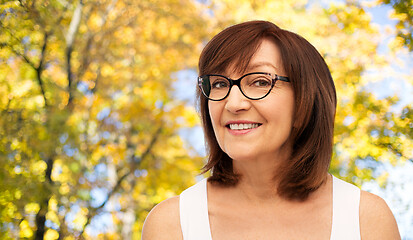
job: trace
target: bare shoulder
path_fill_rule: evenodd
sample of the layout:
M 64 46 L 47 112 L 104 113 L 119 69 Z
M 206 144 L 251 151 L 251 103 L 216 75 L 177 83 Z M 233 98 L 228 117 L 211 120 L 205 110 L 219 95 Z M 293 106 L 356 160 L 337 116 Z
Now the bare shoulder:
M 363 240 L 378 239 L 387 240 L 392 240 L 401 239 L 397 225 L 393 214 L 388 206 L 384 200 L 380 197 L 371 193 L 364 191 L 361 192 L 360 207 L 360 225 L 361 237 Z
M 143 226 L 142 235 L 142 240 L 150 240 L 154 239 L 158 240 L 167 239 L 183 239 L 181 231 L 179 213 L 179 196 L 176 196 L 163 201 L 154 207 L 148 215 Z

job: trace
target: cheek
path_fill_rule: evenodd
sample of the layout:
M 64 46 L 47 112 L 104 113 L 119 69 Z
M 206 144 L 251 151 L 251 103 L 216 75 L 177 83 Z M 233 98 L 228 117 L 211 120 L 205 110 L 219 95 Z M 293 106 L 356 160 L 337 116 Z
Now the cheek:
M 289 105 L 289 114 L 291 118 L 291 125 L 294 127 L 296 123 L 294 122 L 296 122 L 295 119 L 296 121 L 295 117 L 296 113 L 295 112 L 295 101 L 296 100 L 292 99 Z
M 217 104 L 209 102 L 208 104 L 209 114 L 209 115 L 211 119 L 212 126 L 215 132 L 217 124 L 219 124 L 220 114 L 219 108 Z
M 211 102 L 213 103 L 209 103 L 209 112 L 212 126 L 215 137 L 217 142 L 221 149 L 225 149 L 226 148 L 222 145 L 225 137 L 225 130 L 226 129 L 221 126 L 221 117 L 223 113 L 224 105 L 219 102 Z
M 295 101 L 294 94 L 292 89 L 284 89 L 282 90 L 286 90 L 279 95 L 283 96 L 279 99 L 278 100 L 280 103 L 280 107 L 279 109 L 285 117 L 285 118 L 290 120 L 292 126 L 293 124 L 294 126 L 295 114 Z
M 295 108 L 294 99 L 292 94 L 285 94 L 285 96 L 280 94 L 280 96 L 276 99 L 274 99 L 270 105 L 265 107 L 268 107 L 264 110 L 268 115 L 268 120 L 276 122 L 277 125 L 282 125 L 282 126 L 291 128 L 294 126 L 295 122 Z
M 295 105 L 292 101 L 287 104 L 286 105 L 285 112 L 289 117 L 291 121 L 292 125 L 294 123 L 295 113 Z

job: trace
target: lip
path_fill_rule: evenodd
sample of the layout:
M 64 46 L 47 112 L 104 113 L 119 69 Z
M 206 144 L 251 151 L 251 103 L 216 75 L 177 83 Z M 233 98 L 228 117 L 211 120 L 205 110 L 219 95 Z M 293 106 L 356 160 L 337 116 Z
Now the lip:
M 233 135 L 244 135 L 248 133 L 252 132 L 258 129 L 262 124 L 263 123 L 253 121 L 243 120 L 238 120 L 234 121 L 227 121 L 225 124 L 225 126 L 229 133 Z M 233 130 L 229 128 L 230 123 L 231 124 L 258 124 L 258 127 L 250 129 L 240 130 Z

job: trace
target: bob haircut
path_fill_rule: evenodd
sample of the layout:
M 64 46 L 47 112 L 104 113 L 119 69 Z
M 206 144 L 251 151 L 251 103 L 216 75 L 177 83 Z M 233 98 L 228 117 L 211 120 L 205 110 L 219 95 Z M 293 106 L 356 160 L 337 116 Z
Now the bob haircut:
M 334 122 L 337 101 L 335 86 L 328 67 L 319 52 L 309 42 L 299 35 L 280 28 L 271 22 L 263 21 L 249 21 L 227 28 L 211 39 L 202 51 L 199 61 L 199 75 L 212 74 L 223 74 L 228 67 L 234 67 L 234 71 L 243 74 L 255 52 L 259 47 L 263 39 L 268 39 L 274 42 L 279 48 L 284 69 L 292 84 L 295 100 L 295 123 L 291 131 L 292 151 L 289 161 L 282 162 L 275 175 L 279 181 L 277 191 L 280 196 L 292 200 L 305 200 L 310 193 L 318 189 L 326 179 L 331 159 L 332 153 Z M 232 160 L 219 146 L 214 133 L 208 107 L 208 101 L 197 88 L 197 102 L 206 139 L 207 151 L 209 155 L 208 161 L 203 168 L 203 174 L 211 169 L 212 173 L 208 180 L 212 183 L 217 183 L 228 186 L 236 185 L 241 176 L 233 172 Z

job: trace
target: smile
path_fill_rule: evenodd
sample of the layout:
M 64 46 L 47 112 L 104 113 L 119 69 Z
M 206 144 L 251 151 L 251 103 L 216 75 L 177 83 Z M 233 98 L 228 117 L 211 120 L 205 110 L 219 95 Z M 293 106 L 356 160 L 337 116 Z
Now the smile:
M 232 130 L 242 130 L 253 129 L 258 127 L 262 124 L 254 123 L 245 123 L 243 124 L 229 124 L 228 127 Z

